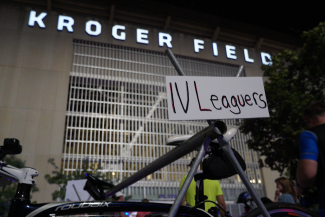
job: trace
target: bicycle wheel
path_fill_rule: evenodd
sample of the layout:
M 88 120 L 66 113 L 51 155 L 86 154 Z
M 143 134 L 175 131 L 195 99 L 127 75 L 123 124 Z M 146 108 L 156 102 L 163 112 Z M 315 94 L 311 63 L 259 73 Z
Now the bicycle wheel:
M 124 202 L 115 202 L 95 201 L 85 202 L 79 201 L 81 202 L 54 203 L 46 204 L 23 216 L 34 217 L 54 216 L 57 217 L 86 217 L 92 216 L 111 217 L 115 217 L 136 216 L 137 213 L 139 216 L 158 217 L 162 217 L 166 216 L 171 208 L 171 204 L 154 203 Z M 190 207 L 181 206 L 178 211 L 176 217 L 211 217 L 211 215 L 203 210 Z M 19 215 L 17 215 L 11 215 L 15 217 Z
M 319 215 L 315 213 L 310 211 L 304 207 L 297 205 L 289 203 L 284 203 L 278 202 L 276 203 L 270 203 L 265 205 L 265 206 L 271 217 L 319 217 Z M 246 214 L 244 217 L 258 217 L 262 216 L 261 212 L 256 208 Z
M 122 212 L 114 212 L 94 213 L 85 213 L 75 214 L 59 215 L 55 215 L 55 217 L 167 217 L 168 215 L 168 211 L 162 212 L 145 212 L 145 214 L 140 214 L 144 212 L 141 212 L 124 211 Z M 208 217 L 212 217 L 212 216 L 207 214 L 197 213 L 196 215 L 180 212 L 175 216 L 180 217 L 201 217 L 203 216 Z

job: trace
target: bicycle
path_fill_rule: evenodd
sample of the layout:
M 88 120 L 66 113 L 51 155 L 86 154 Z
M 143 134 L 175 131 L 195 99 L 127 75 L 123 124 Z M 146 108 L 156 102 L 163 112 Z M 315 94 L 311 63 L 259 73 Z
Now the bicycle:
M 264 204 L 266 208 L 272 216 L 280 216 L 278 215 L 285 216 L 303 216 L 300 214 L 298 215 L 298 211 L 299 209 L 301 213 L 307 214 L 305 213 L 311 213 L 305 207 L 299 206 L 295 204 L 291 204 L 279 202 L 274 202 L 270 200 L 267 198 L 262 198 Z M 241 217 L 255 217 L 260 215 L 257 211 L 256 206 L 254 202 L 249 193 L 250 192 L 243 192 L 238 196 L 237 203 L 237 204 L 241 203 L 244 204 L 245 213 L 242 213 Z
M 11 204 L 8 217 L 27 216 L 25 217 L 40 216 L 61 216 L 81 214 L 91 214 L 93 217 L 97 212 L 99 216 L 112 216 L 115 212 L 146 211 L 153 212 L 157 216 L 168 213 L 172 205 L 168 204 L 150 203 L 126 202 L 108 202 L 104 200 L 96 201 L 62 202 L 36 204 L 32 204 L 30 200 L 30 195 L 31 187 L 37 183 L 32 179 L 40 174 L 33 168 L 21 168 L 21 169 L 8 165 L 1 161 L 0 162 L 0 175 L 15 181 L 18 182 L 17 190 Z M 4 146 L 0 146 L 0 160 L 8 154 L 12 155 L 21 153 L 22 149 L 18 139 L 4 139 Z M 202 216 L 211 217 L 211 215 L 200 209 L 193 209 L 190 207 L 181 206 L 176 214 L 179 216 Z M 95 190 L 99 196 L 103 197 L 103 190 L 111 185 L 90 175 L 87 175 L 89 182 L 92 183 Z M 193 143 L 197 144 L 197 140 L 201 140 L 206 136 L 214 133 L 214 127 L 212 124 L 211 126 L 203 130 L 196 136 L 192 139 Z M 93 193 L 91 193 L 97 198 Z
M 17 192 L 13 199 L 8 216 L 25 216 L 29 217 L 36 216 L 58 216 L 75 215 L 79 214 L 83 216 L 86 212 L 88 215 L 95 216 L 97 212 L 99 216 L 112 216 L 115 212 L 148 211 L 153 213 L 148 216 L 165 216 L 172 209 L 170 204 L 149 203 L 127 202 L 107 202 L 102 198 L 105 198 L 104 189 L 112 187 L 112 184 L 103 181 L 89 174 L 86 175 L 90 194 L 96 199 L 100 198 L 103 200 L 88 202 L 90 201 L 70 202 L 49 203 L 37 204 L 32 204 L 29 198 L 32 185 L 37 183 L 32 179 L 38 175 L 38 172 L 32 168 L 23 168 L 21 169 L 15 168 L 0 161 L 0 174 L 18 182 Z M 267 204 L 266 208 L 272 217 L 275 216 L 318 216 L 299 206 L 285 203 Z M 7 154 L 19 154 L 22 149 L 17 139 L 5 139 L 4 146 L 0 146 L 0 160 Z M 195 208 L 183 206 L 180 206 L 178 212 L 177 211 L 178 216 L 213 216 L 203 210 Z M 255 209 L 245 215 L 245 217 L 251 217 L 260 216 L 261 214 L 258 209 Z M 180 142 L 182 138 L 178 137 L 172 141 L 179 140 L 176 142 Z
M 1 161 L 4 156 L 8 154 L 21 154 L 22 148 L 17 139 L 5 139 L 4 145 L 0 147 L 0 175 L 18 182 L 17 190 L 11 204 L 8 217 L 24 216 L 28 217 L 39 216 L 48 216 L 52 217 L 74 215 L 81 215 L 85 214 L 93 216 L 111 216 L 118 212 L 142 211 L 151 212 L 150 216 L 166 216 L 167 212 L 169 216 L 203 216 L 212 217 L 212 215 L 199 208 L 192 207 L 180 206 L 181 199 L 183 198 L 189 185 L 200 162 L 209 149 L 212 140 L 219 145 L 217 150 L 222 150 L 227 156 L 229 160 L 256 202 L 257 208 L 246 214 L 247 217 L 263 216 L 267 217 L 272 216 L 303 216 L 307 217 L 311 216 L 316 217 L 317 215 L 308 211 L 302 207 L 284 203 L 276 206 L 264 206 L 259 199 L 239 163 L 224 135 L 227 131 L 226 125 L 222 122 L 209 121 L 209 126 L 189 138 L 179 140 L 179 145 L 166 154 L 157 159 L 153 162 L 114 187 L 90 175 L 87 175 L 88 183 L 85 187 L 98 201 L 61 202 L 53 203 L 31 204 L 30 195 L 31 187 L 37 183 L 32 179 L 38 175 L 37 169 L 29 168 L 18 168 L 8 165 Z M 108 202 L 104 200 L 117 192 L 180 158 L 193 151 L 199 148 L 199 152 L 187 177 L 173 205 L 156 203 L 122 202 Z M 171 51 L 167 50 L 167 54 L 180 75 L 184 75 L 181 69 Z M 103 191 L 108 188 L 108 193 Z
M 263 199 L 263 203 L 267 211 L 271 217 L 280 216 L 287 217 L 300 216 L 298 217 L 306 216 L 304 217 L 311 216 L 318 216 L 317 214 L 311 211 L 306 208 L 296 204 L 286 203 L 280 202 L 274 203 L 276 202 L 266 203 Z M 250 192 L 243 192 L 238 196 L 237 203 L 243 203 L 245 206 L 245 212 L 240 217 L 258 217 L 263 216 L 260 211 L 257 207 L 255 202 L 249 193 Z M 168 139 L 167 142 L 171 145 L 179 145 L 191 136 L 177 136 Z M 236 129 L 229 129 L 223 136 L 226 142 L 230 141 L 236 133 Z M 215 140 L 210 143 L 215 143 L 214 146 L 219 143 Z M 216 204 L 220 210 L 222 208 Z M 227 213 L 226 216 L 232 216 Z M 211 202 L 210 200 L 205 202 Z

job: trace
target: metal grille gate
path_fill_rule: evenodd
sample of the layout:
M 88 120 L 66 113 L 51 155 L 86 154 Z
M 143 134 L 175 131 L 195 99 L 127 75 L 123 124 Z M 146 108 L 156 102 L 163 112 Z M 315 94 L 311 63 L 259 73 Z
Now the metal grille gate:
M 206 121 L 169 121 L 167 113 L 167 100 L 165 88 L 165 75 L 177 75 L 166 54 L 119 46 L 74 40 L 74 53 L 72 70 L 70 74 L 69 92 L 66 119 L 66 127 L 62 161 L 63 171 L 69 173 L 81 168 L 86 165 L 90 168 L 103 172 L 107 178 L 115 182 L 119 182 L 174 148 L 165 145 L 166 139 L 173 135 L 195 133 L 207 126 Z M 126 195 L 131 195 L 133 201 L 145 198 L 153 200 L 172 200 L 177 196 L 180 180 L 188 171 L 187 165 L 195 154 L 193 152 L 123 190 Z M 239 67 L 229 65 L 183 57 L 176 57 L 187 76 L 225 76 L 234 77 Z M 231 141 L 231 145 L 241 154 L 247 163 L 247 174 L 260 196 L 262 196 L 262 185 L 257 153 L 249 150 L 245 144 L 247 137 L 240 133 Z M 224 193 L 225 199 L 234 201 L 245 188 L 237 175 L 220 181 Z M 240 120 L 225 120 L 229 127 L 238 125 Z

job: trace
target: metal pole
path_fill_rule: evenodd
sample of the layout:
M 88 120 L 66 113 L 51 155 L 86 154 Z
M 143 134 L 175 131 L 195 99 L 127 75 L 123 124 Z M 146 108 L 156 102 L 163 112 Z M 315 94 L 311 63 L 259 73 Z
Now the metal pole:
M 175 217 L 183 199 L 184 198 L 186 193 L 199 166 L 202 159 L 205 155 L 206 150 L 211 141 L 211 139 L 207 138 L 203 143 L 190 170 L 176 198 L 169 212 L 168 217 Z
M 172 53 L 170 49 L 168 49 L 165 51 L 170 60 L 178 73 L 181 76 L 185 76 L 185 74 L 179 64 L 173 53 Z
M 185 74 L 178 62 L 174 55 L 170 49 L 166 49 L 166 51 L 165 51 L 170 60 L 178 73 L 181 76 L 185 76 Z M 213 120 L 207 120 L 207 121 L 209 125 L 213 123 Z
M 241 167 L 233 153 L 231 149 L 229 144 L 225 141 L 224 141 L 223 137 L 219 136 L 220 137 L 217 137 L 219 143 L 222 149 L 226 154 L 232 163 L 238 174 L 246 187 L 252 196 L 258 208 L 261 212 L 264 217 L 270 217 L 270 216 L 261 200 L 260 199 L 257 195 L 253 187 Z M 168 56 L 175 68 L 179 75 L 183 76 L 185 75 L 172 52 L 168 49 L 167 48 L 166 52 Z M 242 65 L 241 65 L 238 70 L 236 77 L 240 76 L 243 70 L 244 66 Z M 218 128 L 216 126 L 216 130 L 220 136 L 221 135 L 222 135 Z M 209 124 L 212 121 L 208 121 Z
M 238 70 L 236 76 L 237 77 L 239 77 L 243 71 L 244 67 L 245 66 L 241 65 Z
M 270 214 L 269 214 L 261 200 L 256 193 L 252 185 L 248 179 L 242 168 L 238 162 L 229 144 L 224 140 L 222 136 L 217 137 L 217 138 L 222 150 L 223 150 L 231 162 L 235 169 L 238 175 L 239 175 L 245 186 L 251 195 L 258 208 L 264 217 L 270 217 Z M 216 127 L 216 131 L 220 133 L 219 129 L 217 128 Z

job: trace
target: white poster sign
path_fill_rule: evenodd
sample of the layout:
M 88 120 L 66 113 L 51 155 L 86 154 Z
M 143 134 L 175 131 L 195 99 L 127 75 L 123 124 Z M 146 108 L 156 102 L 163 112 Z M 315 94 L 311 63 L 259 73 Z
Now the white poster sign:
M 249 118 L 264 118 L 269 117 L 269 113 L 264 88 L 262 77 L 219 77 L 185 76 L 166 76 L 166 80 L 168 107 L 169 120 L 203 120 L 226 119 Z

